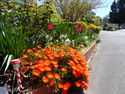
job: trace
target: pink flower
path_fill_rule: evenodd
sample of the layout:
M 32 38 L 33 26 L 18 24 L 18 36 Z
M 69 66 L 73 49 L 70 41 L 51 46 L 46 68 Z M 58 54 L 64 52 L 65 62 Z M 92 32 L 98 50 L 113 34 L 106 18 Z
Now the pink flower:
M 74 27 L 75 29 L 79 27 L 79 24 L 76 24 Z
M 53 27 L 53 26 L 49 24 L 47 27 L 50 31 Z
M 83 25 L 78 28 L 81 28 L 81 30 L 84 26 Z
M 78 32 L 81 32 L 82 30 L 82 28 L 80 28 L 79 27 Z

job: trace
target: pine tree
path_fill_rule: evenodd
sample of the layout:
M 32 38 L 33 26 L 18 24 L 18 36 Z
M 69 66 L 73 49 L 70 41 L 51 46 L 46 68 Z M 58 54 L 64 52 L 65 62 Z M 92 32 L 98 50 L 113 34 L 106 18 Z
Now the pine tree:
M 119 11 L 119 4 L 115 1 L 114 1 L 111 6 L 111 11 L 109 15 L 110 19 L 109 20 L 111 23 L 120 24 L 120 20 Z
M 119 10 L 120 21 L 120 25 L 121 24 L 125 23 L 125 0 L 118 0 Z
M 117 1 L 118 2 L 114 1 L 111 6 L 111 11 L 109 15 L 110 19 L 108 20 L 112 23 L 115 23 L 119 25 L 120 27 L 120 25 L 125 23 L 125 0 L 119 0 Z

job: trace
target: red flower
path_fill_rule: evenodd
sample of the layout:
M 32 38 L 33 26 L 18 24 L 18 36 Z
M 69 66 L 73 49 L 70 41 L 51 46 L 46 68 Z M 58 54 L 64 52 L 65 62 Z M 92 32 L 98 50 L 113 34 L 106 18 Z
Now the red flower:
M 63 89 L 66 90 L 67 90 L 71 87 L 71 83 L 67 82 L 63 85 Z
M 53 27 L 53 26 L 49 24 L 47 27 L 50 31 Z
M 62 90 L 62 94 L 67 94 L 67 90 Z
M 54 81 L 50 81 L 50 86 L 53 86 L 55 82 Z
M 36 50 L 38 48 L 32 48 L 32 50 Z
M 33 62 L 38 63 L 41 61 L 37 59 Z
M 82 83 L 82 87 L 86 90 L 88 89 L 88 86 L 86 84 Z
M 79 27 L 79 24 L 76 24 L 74 27 L 75 29 Z
M 75 70 L 72 70 L 72 74 L 76 77 L 79 77 L 80 75 L 80 73 Z

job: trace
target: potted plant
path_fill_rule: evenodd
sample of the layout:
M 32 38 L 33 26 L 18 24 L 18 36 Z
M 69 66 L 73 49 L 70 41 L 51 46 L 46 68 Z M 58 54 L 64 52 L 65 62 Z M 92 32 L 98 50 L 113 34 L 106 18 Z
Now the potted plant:
M 89 76 L 88 71 L 86 65 L 87 63 L 82 54 L 75 49 L 71 48 L 72 47 L 59 46 L 55 46 L 44 48 L 40 48 L 42 47 L 38 46 L 35 48 L 24 50 L 23 55 L 20 59 L 21 61 L 21 68 L 20 68 L 24 76 L 23 81 L 23 85 L 33 90 L 40 87 L 45 88 L 49 87 L 52 88 L 54 87 L 54 92 L 58 94 L 60 91 L 61 93 L 62 94 L 69 94 L 73 93 L 71 89 L 75 88 L 81 88 L 87 89 L 88 78 Z M 43 89 L 41 89 L 40 93 L 33 93 L 34 91 L 31 93 L 36 94 L 46 94 L 41 92 L 43 92 Z M 52 92 L 50 93 L 46 93 L 49 94 L 53 94 Z M 50 90 L 52 89 L 48 89 L 46 90 Z

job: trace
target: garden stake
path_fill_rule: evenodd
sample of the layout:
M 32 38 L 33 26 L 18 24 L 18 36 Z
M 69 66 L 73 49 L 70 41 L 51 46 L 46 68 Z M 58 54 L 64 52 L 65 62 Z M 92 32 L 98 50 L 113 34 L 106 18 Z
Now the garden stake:
M 21 90 L 23 89 L 21 80 L 19 68 L 21 66 L 19 65 L 20 61 L 19 59 L 13 59 L 15 60 L 11 60 L 11 63 L 15 72 L 17 80 L 18 85 L 19 85 L 18 89 Z

